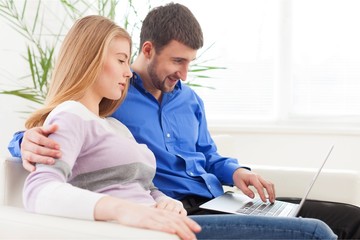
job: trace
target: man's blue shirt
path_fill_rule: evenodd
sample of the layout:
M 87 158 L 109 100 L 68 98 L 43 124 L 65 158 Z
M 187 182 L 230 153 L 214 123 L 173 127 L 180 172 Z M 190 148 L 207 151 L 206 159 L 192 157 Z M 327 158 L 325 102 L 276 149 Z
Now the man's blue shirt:
M 241 167 L 235 158 L 227 158 L 220 156 L 207 128 L 203 102 L 193 90 L 179 81 L 174 90 L 168 93 L 164 93 L 160 104 L 149 92 L 144 89 L 141 78 L 135 72 L 126 99 L 112 116 L 126 125 L 139 143 L 144 143 L 153 151 L 157 160 L 157 169 L 154 181 L 155 185 L 167 195 L 177 199 L 181 199 L 187 196 L 193 195 L 211 198 L 221 195 L 223 191 L 222 185 L 233 185 L 232 175 L 237 168 Z M 20 156 L 19 144 L 22 134 L 17 133 L 9 145 L 9 149 L 13 156 Z
M 113 115 L 128 127 L 138 142 L 146 144 L 152 150 L 156 157 L 157 161 L 157 169 L 154 182 L 157 187 L 166 194 L 174 198 L 181 199 L 189 195 L 194 195 L 212 198 L 223 193 L 222 184 L 233 185 L 232 175 L 235 170 L 240 167 L 236 159 L 230 158 L 224 158 L 217 153 L 217 149 L 209 133 L 205 116 L 204 105 L 199 96 L 190 88 L 179 81 L 174 90 L 168 93 L 164 93 L 160 104 L 149 92 L 144 89 L 142 81 L 135 72 L 126 99 Z
M 24 131 L 18 131 L 20 132 L 16 132 L 13 136 L 13 138 L 10 142 L 8 146 L 8 149 L 12 156 L 15 157 L 21 158 L 21 151 L 20 147 L 23 136 Z

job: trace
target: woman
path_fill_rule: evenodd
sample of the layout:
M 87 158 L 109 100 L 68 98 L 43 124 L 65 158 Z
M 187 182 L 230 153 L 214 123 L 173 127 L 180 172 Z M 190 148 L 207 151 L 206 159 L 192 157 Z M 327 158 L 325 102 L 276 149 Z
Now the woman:
M 29 175 L 25 182 L 23 198 L 26 209 L 33 212 L 74 218 L 115 221 L 125 225 L 162 231 L 176 234 L 183 239 L 224 239 L 259 238 L 284 239 L 307 238 L 330 239 L 336 237 L 322 221 L 308 219 L 257 217 L 233 215 L 209 215 L 186 217 L 186 212 L 181 203 L 166 196 L 158 190 L 152 183 L 156 167 L 154 155 L 145 145 L 137 143 L 130 132 L 122 123 L 109 117 L 124 99 L 127 91 L 129 79 L 132 75 L 129 65 L 131 53 L 131 40 L 128 33 L 108 19 L 98 16 L 88 16 L 77 21 L 67 35 L 63 43 L 53 74 L 45 106 L 33 114 L 26 122 L 26 128 L 56 124 L 59 130 L 48 136 L 61 144 L 62 156 L 54 165 L 37 165 L 36 170 Z
M 129 65 L 131 53 L 131 39 L 127 32 L 106 18 L 99 16 L 88 16 L 77 21 L 64 39 L 54 71 L 45 106 L 33 114 L 26 122 L 26 128 L 55 123 L 60 129 L 50 137 L 60 142 L 64 154 L 54 167 L 37 164 L 37 170 L 29 175 L 25 183 L 24 192 L 24 204 L 28 210 L 39 213 L 85 219 L 106 220 L 115 220 L 125 225 L 154 229 L 177 234 L 181 237 L 191 239 L 195 237 L 194 233 L 200 230 L 199 225 L 187 217 L 181 203 L 164 195 L 153 186 L 152 181 L 156 168 L 154 155 L 145 145 L 137 144 L 128 129 L 118 121 L 106 117 L 116 109 L 125 97 L 129 79 L 132 75 Z M 152 205 L 158 208 L 147 207 Z M 168 212 L 175 211 L 174 215 Z

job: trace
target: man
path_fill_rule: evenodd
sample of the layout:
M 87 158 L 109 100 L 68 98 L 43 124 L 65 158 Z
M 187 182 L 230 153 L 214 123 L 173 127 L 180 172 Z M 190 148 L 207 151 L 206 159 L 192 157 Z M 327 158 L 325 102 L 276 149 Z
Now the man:
M 157 161 L 157 171 L 154 181 L 155 185 L 166 194 L 182 201 L 189 214 L 206 214 L 214 212 L 200 209 L 199 205 L 210 199 L 223 194 L 223 185 L 237 186 L 240 190 L 250 197 L 254 197 L 254 193 L 248 186 L 253 185 L 264 202 L 268 198 L 271 202 L 275 202 L 275 190 L 274 185 L 244 166 L 240 165 L 236 159 L 223 157 L 218 154 L 216 146 L 208 131 L 203 102 L 195 92 L 179 80 L 186 80 L 188 70 L 190 62 L 196 58 L 197 50 L 203 46 L 203 36 L 200 25 L 190 11 L 184 6 L 177 4 L 169 4 L 163 7 L 156 8 L 149 13 L 143 22 L 140 37 L 140 54 L 132 65 L 133 77 L 126 100 L 112 116 L 124 123 L 130 130 L 139 143 L 145 143 L 155 154 Z M 21 144 L 21 154 L 25 168 L 31 171 L 34 169 L 33 161 L 51 164 L 61 155 L 60 148 L 56 143 L 44 137 L 57 130 L 55 125 L 48 128 L 37 128 L 26 131 Z M 14 156 L 19 156 L 19 145 L 22 135 L 17 133 L 9 147 Z

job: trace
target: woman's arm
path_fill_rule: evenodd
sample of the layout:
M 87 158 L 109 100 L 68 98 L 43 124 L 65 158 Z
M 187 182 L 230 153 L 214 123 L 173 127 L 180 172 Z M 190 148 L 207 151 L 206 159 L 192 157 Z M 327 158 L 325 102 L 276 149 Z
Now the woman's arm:
M 134 203 L 129 201 L 90 191 L 78 188 L 62 181 L 61 176 L 64 176 L 59 171 L 48 166 L 43 165 L 38 167 L 36 172 L 29 174 L 33 176 L 27 182 L 24 193 L 25 205 L 26 209 L 38 213 L 67 217 L 92 220 L 111 221 L 115 221 L 121 224 L 129 226 L 161 231 L 178 235 L 181 239 L 195 239 L 195 233 L 200 231 L 201 227 L 191 219 L 179 213 L 170 212 L 166 209 L 161 209 Z M 36 186 L 33 189 L 32 185 Z
M 95 208 L 94 217 L 97 220 L 111 221 L 114 220 L 121 224 L 129 226 L 161 231 L 178 235 L 182 239 L 194 239 L 196 238 L 194 233 L 201 232 L 201 227 L 194 221 L 187 217 L 174 212 L 170 212 L 164 209 L 154 208 L 132 203 L 128 201 L 109 196 L 105 196 L 98 201 Z

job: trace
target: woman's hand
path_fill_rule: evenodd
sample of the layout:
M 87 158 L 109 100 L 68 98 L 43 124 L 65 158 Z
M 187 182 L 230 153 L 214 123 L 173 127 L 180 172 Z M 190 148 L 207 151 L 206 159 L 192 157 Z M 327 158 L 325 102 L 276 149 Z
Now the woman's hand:
M 177 234 L 182 239 L 191 240 L 196 238 L 195 233 L 200 232 L 201 228 L 195 221 L 183 215 L 163 209 L 132 203 L 128 201 L 108 196 L 105 196 L 98 201 L 95 208 L 95 219 L 108 221 L 111 220 L 115 220 L 119 223 L 128 226 L 160 231 L 172 234 Z
M 156 199 L 156 203 L 155 207 L 159 209 L 163 209 L 169 211 L 185 216 L 187 215 L 187 212 L 183 206 L 182 202 L 166 196 L 163 196 Z

